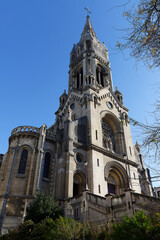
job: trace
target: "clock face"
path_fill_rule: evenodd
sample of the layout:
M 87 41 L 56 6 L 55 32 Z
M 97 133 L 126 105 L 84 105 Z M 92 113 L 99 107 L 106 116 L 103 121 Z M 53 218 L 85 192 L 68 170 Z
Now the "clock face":
M 110 109 L 114 108 L 113 107 L 113 104 L 110 102 L 106 102 L 107 107 Z
M 72 111 L 75 107 L 75 104 L 73 102 L 70 106 L 70 108 Z

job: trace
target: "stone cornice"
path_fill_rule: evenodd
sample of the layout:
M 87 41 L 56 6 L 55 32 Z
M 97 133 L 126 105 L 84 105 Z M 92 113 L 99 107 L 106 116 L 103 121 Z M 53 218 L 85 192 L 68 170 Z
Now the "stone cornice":
M 93 144 L 90 144 L 88 147 L 88 151 L 89 149 L 94 150 L 101 153 L 114 159 L 126 164 L 129 164 L 135 167 L 139 167 L 137 166 L 140 165 L 128 159 L 125 159 L 120 155 L 110 152 L 103 148 L 97 146 Z
M 95 58 L 100 61 L 106 66 L 110 65 L 109 64 L 109 59 L 107 62 L 105 59 L 95 52 Z

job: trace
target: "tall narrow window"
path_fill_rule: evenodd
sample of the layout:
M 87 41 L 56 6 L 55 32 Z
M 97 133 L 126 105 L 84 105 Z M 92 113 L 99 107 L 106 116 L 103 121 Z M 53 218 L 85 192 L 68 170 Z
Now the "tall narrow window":
M 100 194 L 101 192 L 100 185 L 98 185 L 98 188 Z
M 50 159 L 51 157 L 50 153 L 46 153 L 45 156 L 44 166 L 43 175 L 44 178 L 49 178 L 49 173 L 50 163 Z
M 28 152 L 25 148 L 22 152 L 19 165 L 18 174 L 25 174 L 26 163 L 27 161 L 28 156 Z
M 79 215 L 78 211 L 79 213 L 78 208 L 77 208 L 75 209 L 74 210 L 74 219 L 77 220 L 79 216 Z
M 99 159 L 97 159 L 97 165 L 99 168 Z
M 97 100 L 95 96 L 94 99 L 94 108 L 96 109 Z
M 81 85 L 83 88 L 83 68 L 81 68 Z
M 89 50 L 91 49 L 91 42 L 92 41 L 88 40 L 86 42 L 86 49 Z
M 96 135 L 96 140 L 98 140 L 98 134 L 97 130 L 95 131 Z
M 131 157 L 132 155 L 132 153 L 130 145 L 129 148 Z
M 96 76 L 97 82 L 99 85 L 99 78 L 98 73 L 98 69 L 96 69 Z
M 102 87 L 104 87 L 103 76 L 102 70 L 100 74 L 101 79 L 101 83 Z

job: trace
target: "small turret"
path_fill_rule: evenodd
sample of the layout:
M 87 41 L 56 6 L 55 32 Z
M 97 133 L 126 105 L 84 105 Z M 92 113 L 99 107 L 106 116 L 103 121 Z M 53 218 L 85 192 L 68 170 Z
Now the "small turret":
M 136 142 L 135 147 L 139 154 L 141 153 L 140 146 L 136 140 Z
M 123 104 L 123 95 L 117 88 L 116 86 L 116 89 L 114 93 L 117 99 L 122 106 Z
M 66 93 L 66 90 L 64 90 L 64 92 L 60 97 L 59 99 L 60 103 L 60 108 L 63 108 L 64 105 L 67 100 L 68 96 Z

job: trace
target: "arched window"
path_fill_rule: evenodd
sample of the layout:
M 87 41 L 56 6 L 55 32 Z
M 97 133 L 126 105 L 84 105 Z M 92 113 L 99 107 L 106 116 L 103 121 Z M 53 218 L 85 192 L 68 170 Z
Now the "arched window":
M 91 50 L 91 42 L 92 41 L 88 40 L 86 42 L 86 48 L 87 50 Z
M 86 184 L 86 180 L 84 175 L 83 173 L 79 171 L 78 173 L 77 171 L 74 175 L 73 180 L 73 196 L 76 196 L 82 194 L 83 189 L 85 189 Z
M 44 167 L 43 174 L 44 179 L 45 178 L 49 178 L 49 172 L 50 164 L 50 160 L 51 156 L 50 153 L 47 152 L 45 155 Z
M 22 152 L 19 165 L 18 174 L 25 174 L 26 162 L 27 162 L 28 154 L 28 150 L 24 149 Z
M 99 65 L 98 65 L 96 69 L 96 75 L 97 83 L 103 87 L 104 87 L 104 75 L 105 71 L 103 67 Z
M 116 152 L 115 145 L 116 145 L 115 142 L 115 138 L 113 129 L 105 118 L 103 119 L 102 120 L 102 125 L 103 141 L 104 146 L 108 151 L 115 152 Z
M 124 134 L 124 132 L 122 128 L 119 120 L 112 114 L 108 114 L 110 113 L 106 114 L 105 115 L 102 119 L 102 127 L 103 145 L 105 149 L 106 147 L 107 151 L 109 151 L 122 155 L 126 152 Z M 107 105 L 110 109 L 112 107 L 108 105 L 110 105 L 108 101 Z
M 78 88 L 83 86 L 83 69 L 82 68 L 78 70 L 77 70 L 76 74 L 77 84 L 77 90 Z

